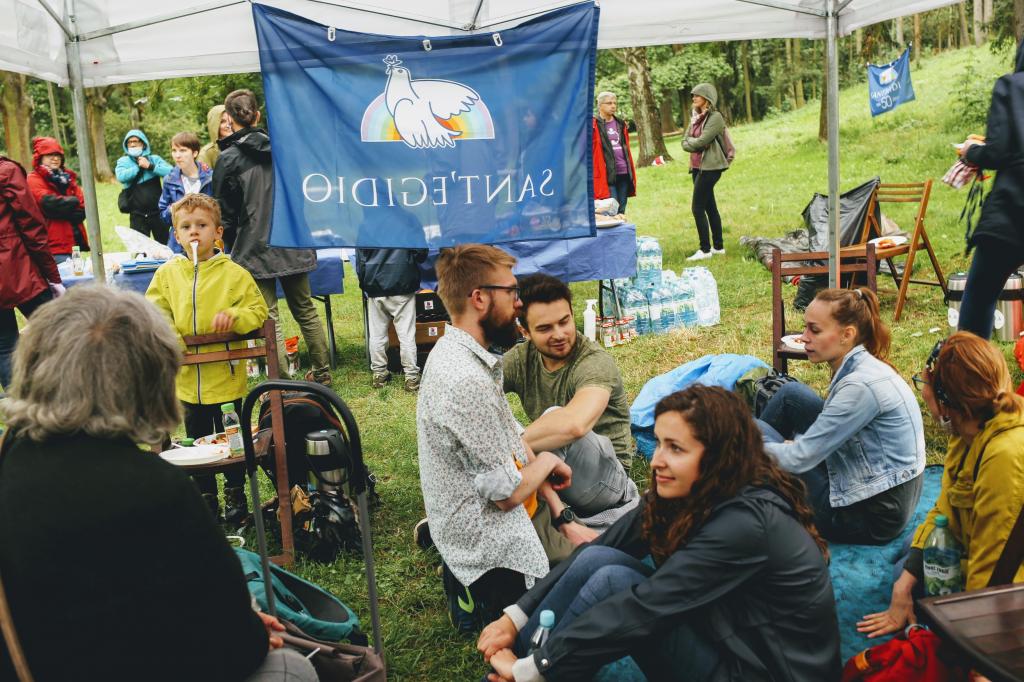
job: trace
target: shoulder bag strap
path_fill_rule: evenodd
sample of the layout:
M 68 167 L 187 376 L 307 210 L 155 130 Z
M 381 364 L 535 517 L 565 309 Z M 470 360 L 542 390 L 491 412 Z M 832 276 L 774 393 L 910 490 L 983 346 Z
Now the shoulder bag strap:
M 1012 583 L 1019 568 L 1024 561 L 1024 505 L 1017 518 L 989 580 L 988 587 Z
M 14 625 L 10 611 L 2 578 L 0 578 L 0 625 L 10 658 L 16 671 L 19 682 L 33 682 L 33 677 L 29 668 Z M 9 430 L 0 435 L 0 459 L 2 457 Z
M 988 587 L 1012 583 L 1014 577 L 1019 567 L 1024 561 L 1024 505 L 1022 507 L 988 582 Z M 984 454 L 984 448 L 976 460 L 973 471 L 973 482 L 976 482 Z M 1006 430 L 1014 430 L 1022 427 L 1018 425 Z

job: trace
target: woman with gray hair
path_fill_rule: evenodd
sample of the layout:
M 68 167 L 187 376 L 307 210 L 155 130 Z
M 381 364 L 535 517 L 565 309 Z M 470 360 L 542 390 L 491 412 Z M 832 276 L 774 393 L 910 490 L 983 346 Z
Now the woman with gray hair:
M 617 97 L 613 92 L 604 91 L 597 96 L 598 116 L 593 119 L 593 179 L 595 199 L 615 198 L 619 205 L 619 214 L 624 216 L 628 198 L 636 195 L 636 173 L 629 142 L 628 127 L 623 119 L 616 116 L 617 108 Z
M 135 444 L 162 442 L 181 420 L 173 384 L 182 358 L 177 338 L 159 311 L 137 294 L 99 286 L 77 288 L 38 309 L 15 351 L 13 388 L 0 408 L 8 429 L 0 446 L 0 573 L 14 626 L 29 669 L 37 680 L 91 679 L 204 680 L 317 680 L 313 667 L 297 652 L 281 649 L 278 620 L 254 611 L 240 565 L 194 485 L 184 472 Z M 0 679 L 15 679 L 8 647 L 0 640 Z

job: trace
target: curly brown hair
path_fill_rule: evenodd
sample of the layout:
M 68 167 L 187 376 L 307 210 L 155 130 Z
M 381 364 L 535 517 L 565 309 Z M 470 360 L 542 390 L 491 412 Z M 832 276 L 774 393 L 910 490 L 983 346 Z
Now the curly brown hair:
M 655 409 L 655 418 L 667 412 L 678 412 L 693 431 L 693 435 L 705 448 L 699 467 L 700 474 L 686 498 L 668 499 L 658 497 L 652 472 L 651 486 L 645 494 L 642 533 L 659 565 L 688 541 L 708 518 L 715 506 L 735 496 L 747 485 L 763 486 L 773 489 L 792 507 L 796 519 L 804 526 L 826 558 L 828 554 L 827 543 L 819 536 L 813 521 L 813 514 L 806 501 L 806 488 L 800 479 L 782 470 L 764 450 L 762 436 L 742 399 L 724 388 L 695 385 L 661 399 Z

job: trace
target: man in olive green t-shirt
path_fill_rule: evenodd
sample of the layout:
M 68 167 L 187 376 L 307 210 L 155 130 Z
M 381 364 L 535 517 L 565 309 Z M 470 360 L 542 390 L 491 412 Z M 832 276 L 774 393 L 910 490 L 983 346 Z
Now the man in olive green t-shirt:
M 570 521 L 575 513 L 591 521 L 590 525 L 602 526 L 634 506 L 639 493 L 626 473 L 634 451 L 630 429 L 629 408 L 620 373 L 613 358 L 599 346 L 577 333 L 571 305 L 571 292 L 566 285 L 554 277 L 539 274 L 520 278 L 521 321 L 528 339 L 505 354 L 503 362 L 504 390 L 518 395 L 531 422 L 522 436 L 535 452 L 552 451 L 562 457 L 573 471 L 573 485 L 560 493 L 560 498 L 574 511 L 563 520 Z M 561 510 L 552 508 L 552 517 L 558 516 Z

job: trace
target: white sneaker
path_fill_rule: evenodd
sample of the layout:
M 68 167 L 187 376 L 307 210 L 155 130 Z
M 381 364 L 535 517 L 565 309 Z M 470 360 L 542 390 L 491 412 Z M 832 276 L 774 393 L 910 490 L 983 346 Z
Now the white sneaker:
M 720 249 L 715 249 L 713 248 L 711 252 L 714 255 L 724 255 L 726 254 L 726 250 L 724 248 Z
M 706 252 L 699 249 L 690 256 L 685 260 L 690 261 L 696 261 L 708 259 L 712 258 L 713 252 L 710 251 Z

